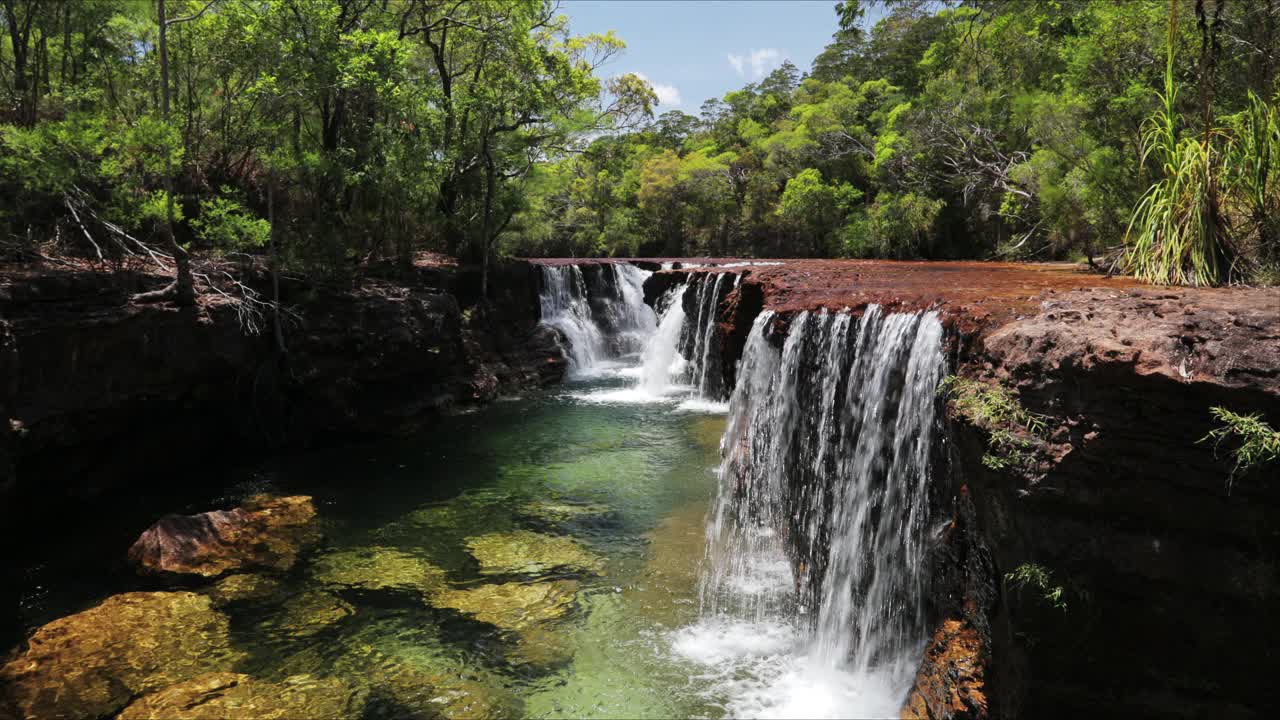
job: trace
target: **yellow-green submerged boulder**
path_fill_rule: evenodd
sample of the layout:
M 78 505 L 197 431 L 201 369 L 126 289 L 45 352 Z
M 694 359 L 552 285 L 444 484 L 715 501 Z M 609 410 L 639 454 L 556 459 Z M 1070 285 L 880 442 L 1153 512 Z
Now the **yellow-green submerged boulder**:
M 239 673 L 214 673 L 200 676 L 168 687 L 134 701 L 119 716 L 119 720 L 255 720 L 309 718 L 323 718 L 327 720 L 342 720 L 360 718 L 365 702 L 365 692 L 338 678 L 317 678 L 307 675 L 295 675 L 278 682 L 265 682 Z
M 487 575 L 537 575 L 559 570 L 602 575 L 604 571 L 604 559 L 587 550 L 572 538 L 518 530 L 509 532 L 489 534 L 470 538 L 466 541 L 467 550 L 480 563 L 480 573 Z
M 521 630 L 538 624 L 560 619 L 567 614 L 575 602 L 579 583 L 573 580 L 558 580 L 549 582 L 486 584 L 464 589 L 447 589 L 436 592 L 430 601 L 437 607 L 452 609 L 504 630 Z
M 393 548 L 381 546 L 373 546 L 340 550 L 318 557 L 312 568 L 312 576 L 321 583 L 332 586 L 369 590 L 389 590 L 412 591 L 426 595 L 443 585 L 446 576 L 445 571 L 424 559 Z
M 241 656 L 229 648 L 228 619 L 214 608 L 209 597 L 189 592 L 160 592 L 156 593 L 128 593 L 112 596 L 93 608 L 54 621 L 38 629 L 30 639 L 26 651 L 0 667 L 0 684 L 23 718 L 93 718 L 113 714 L 135 697 L 211 671 L 230 670 Z

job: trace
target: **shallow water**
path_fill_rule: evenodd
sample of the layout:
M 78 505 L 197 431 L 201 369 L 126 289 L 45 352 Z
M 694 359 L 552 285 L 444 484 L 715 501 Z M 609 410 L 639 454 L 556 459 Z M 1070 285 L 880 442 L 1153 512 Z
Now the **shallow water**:
M 367 715 L 387 717 L 444 710 L 446 715 L 653 717 L 722 715 L 727 702 L 711 689 L 716 680 L 708 665 L 678 652 L 679 636 L 697 620 L 697 576 L 724 421 L 716 405 L 679 407 L 685 396 L 629 398 L 639 359 L 634 358 L 554 389 L 449 419 L 423 435 L 287 457 L 221 477 L 223 492 L 194 497 L 151 498 L 149 512 L 198 512 L 257 491 L 314 496 L 325 539 L 261 596 L 224 605 L 234 646 L 247 654 L 236 669 L 273 682 L 298 673 L 358 678 L 372 687 Z M 29 568 L 22 618 L 30 625 L 78 610 L 122 590 L 165 589 L 119 563 L 93 575 L 82 574 L 76 560 L 54 554 Z M 469 593 L 478 588 L 539 591 L 555 586 L 558 600 L 531 613 L 508 598 Z M 107 541 L 122 559 L 135 530 L 115 531 Z M 438 583 L 405 579 L 426 566 L 442 570 Z M 557 556 L 540 563 L 532 556 L 544 551 Z M 444 701 L 460 693 L 468 699 L 460 705 Z M 119 519 L 126 527 L 138 525 L 138 516 Z

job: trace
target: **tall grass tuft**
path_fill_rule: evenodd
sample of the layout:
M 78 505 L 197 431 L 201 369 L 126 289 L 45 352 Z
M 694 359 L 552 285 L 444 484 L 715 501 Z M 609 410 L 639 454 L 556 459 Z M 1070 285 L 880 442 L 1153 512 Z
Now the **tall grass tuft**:
M 1232 192 L 1233 217 L 1239 216 L 1237 231 L 1243 240 L 1252 245 L 1251 255 L 1259 261 L 1253 272 L 1256 279 L 1264 279 L 1266 274 L 1280 271 L 1280 106 L 1280 92 L 1271 103 L 1251 92 L 1247 108 L 1229 120 L 1234 139 L 1225 164 Z
M 1180 139 L 1178 130 L 1177 91 L 1174 79 L 1177 0 L 1171 3 L 1165 88 L 1160 95 L 1161 106 L 1145 124 L 1143 132 L 1143 163 L 1155 162 L 1159 178 L 1140 199 L 1127 230 L 1125 259 L 1128 270 L 1140 279 L 1151 283 L 1204 286 L 1217 284 L 1228 278 L 1233 254 L 1226 219 L 1222 211 L 1219 182 L 1223 152 L 1217 145 L 1231 146 L 1230 135 L 1209 126 L 1200 134 Z

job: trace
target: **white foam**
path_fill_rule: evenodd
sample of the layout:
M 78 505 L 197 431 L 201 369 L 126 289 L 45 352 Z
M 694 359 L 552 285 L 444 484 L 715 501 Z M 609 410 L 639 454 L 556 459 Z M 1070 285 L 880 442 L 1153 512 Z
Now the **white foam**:
M 677 411 L 693 413 L 726 414 L 729 409 L 729 403 L 716 401 L 698 397 L 688 398 L 679 403 L 676 408 Z
M 700 665 L 722 668 L 727 663 L 736 664 L 742 661 L 775 656 L 792 652 L 799 642 L 797 631 L 792 626 L 776 622 L 753 623 L 744 621 L 732 621 L 722 618 L 704 618 L 697 623 L 672 633 L 672 649 L 679 656 Z
M 726 706 L 727 716 L 741 718 L 884 718 L 898 717 L 904 699 L 891 685 L 887 678 L 856 673 L 811 662 L 807 655 L 779 660 L 762 666 L 755 677 L 748 676 L 725 682 L 721 687 L 730 695 Z

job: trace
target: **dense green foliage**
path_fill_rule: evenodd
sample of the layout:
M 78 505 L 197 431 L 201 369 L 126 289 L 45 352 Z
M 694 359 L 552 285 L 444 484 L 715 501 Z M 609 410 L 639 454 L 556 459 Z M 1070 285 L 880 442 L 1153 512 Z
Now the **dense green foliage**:
M 599 138 L 586 152 L 538 168 L 537 196 L 519 217 L 507 247 L 517 253 L 568 255 L 601 254 L 912 257 L 1105 258 L 1141 264 L 1146 255 L 1119 253 L 1138 204 L 1169 163 L 1193 164 L 1207 101 L 1214 130 L 1214 153 L 1235 153 L 1218 167 L 1237 175 L 1250 189 L 1215 210 L 1215 230 L 1232 244 L 1231 259 L 1250 259 L 1253 271 L 1276 261 L 1277 158 L 1265 125 L 1274 121 L 1280 34 L 1280 2 L 1200 2 L 1213 36 L 1205 49 L 1196 4 L 1188 0 L 1142 2 L 1061 0 L 1054 2 L 895 3 L 868 33 L 859 24 L 863 9 L 856 1 L 837 4 L 839 30 L 807 75 L 787 63 L 760 81 L 703 104 L 698 116 L 670 110 L 642 131 Z M 1166 216 L 1185 237 L 1203 232 L 1193 214 L 1181 209 Z M 1225 280 L 1226 266 L 1209 274 Z
M 3 0 L 0 4 L 0 121 L 0 218 L 9 255 L 32 255 L 50 241 L 93 244 L 96 254 L 144 254 L 147 247 L 165 248 L 163 230 L 171 224 L 182 246 L 217 253 L 253 251 L 278 239 L 282 262 L 340 277 L 358 263 L 381 257 L 406 261 L 417 249 L 438 249 L 477 259 L 484 256 L 524 199 L 523 182 L 535 163 L 569 151 L 588 134 L 619 129 L 650 115 L 653 91 L 633 74 L 602 81 L 594 70 L 624 47 L 614 35 L 572 37 L 553 3 L 542 0 L 132 0 Z
M 270 253 L 275 265 L 345 277 L 362 264 L 383 259 L 407 263 L 418 250 L 436 250 L 477 262 L 495 251 L 524 255 L 674 255 L 1065 258 L 1111 260 L 1156 282 L 1215 282 L 1280 275 L 1280 122 L 1276 108 L 1280 62 L 1280 0 L 1103 0 L 898 2 L 869 30 L 859 0 L 835 3 L 833 39 L 806 74 L 788 62 L 759 81 L 704 103 L 696 116 L 673 110 L 653 119 L 654 93 L 637 75 L 604 77 L 599 66 L 623 48 L 614 34 L 574 37 L 552 0 L 0 0 L 0 255 L 23 258 L 59 251 L 106 257 L 179 258 L 187 247 L 206 257 Z

